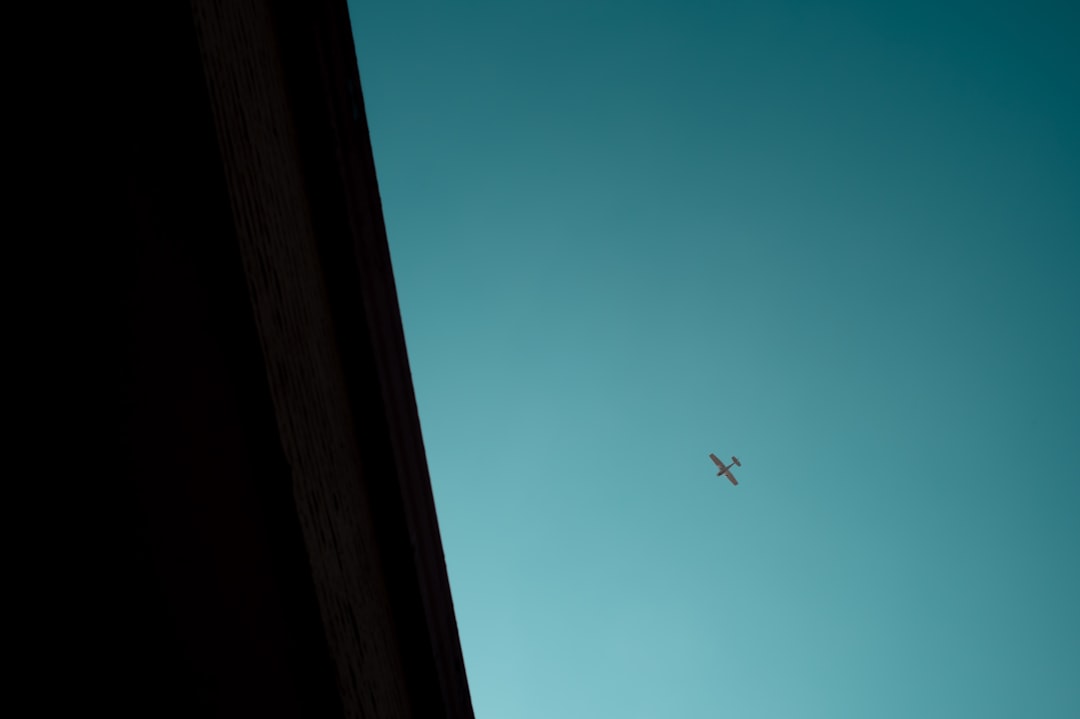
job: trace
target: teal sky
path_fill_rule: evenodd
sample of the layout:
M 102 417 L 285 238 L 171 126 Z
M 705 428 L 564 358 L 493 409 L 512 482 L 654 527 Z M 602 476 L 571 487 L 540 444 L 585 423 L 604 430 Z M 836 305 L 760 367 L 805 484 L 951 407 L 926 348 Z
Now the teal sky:
M 474 707 L 481 719 L 712 718 L 1072 718 L 1080 714 L 1080 109 L 1080 6 L 1072 2 L 588 2 L 393 1 L 349 4 L 415 387 Z M 717 477 L 707 453 L 742 459 L 738 488 Z

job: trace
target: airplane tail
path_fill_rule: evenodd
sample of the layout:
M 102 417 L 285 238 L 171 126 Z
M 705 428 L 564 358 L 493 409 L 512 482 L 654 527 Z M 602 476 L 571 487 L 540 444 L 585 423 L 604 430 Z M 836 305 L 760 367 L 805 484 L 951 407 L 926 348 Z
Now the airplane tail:
M 736 465 L 740 467 L 742 466 L 740 461 L 739 461 L 737 457 L 732 456 L 732 459 L 735 464 Z

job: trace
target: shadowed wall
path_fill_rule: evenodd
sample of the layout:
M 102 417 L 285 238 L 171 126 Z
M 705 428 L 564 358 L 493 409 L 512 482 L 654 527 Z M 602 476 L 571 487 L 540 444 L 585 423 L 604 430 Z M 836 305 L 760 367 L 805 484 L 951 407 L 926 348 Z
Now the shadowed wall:
M 113 57 L 110 161 L 122 182 L 105 211 L 115 220 L 100 281 L 120 298 L 123 439 L 127 468 L 103 516 L 125 558 L 103 587 L 109 602 L 115 682 L 105 689 L 118 710 L 154 715 L 416 717 L 472 717 L 472 713 L 413 394 L 345 2 L 212 2 L 132 4 L 100 40 Z

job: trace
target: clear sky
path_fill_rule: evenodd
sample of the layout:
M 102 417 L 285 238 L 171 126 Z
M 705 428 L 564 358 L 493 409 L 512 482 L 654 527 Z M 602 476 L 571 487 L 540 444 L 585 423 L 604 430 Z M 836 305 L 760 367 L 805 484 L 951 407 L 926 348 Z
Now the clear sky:
M 474 706 L 479 719 L 714 718 L 1076 718 L 1080 711 L 1080 3 L 1021 1 L 779 2 L 374 0 L 349 4 L 416 393 Z M 741 458 L 738 488 L 717 477 L 707 453 Z

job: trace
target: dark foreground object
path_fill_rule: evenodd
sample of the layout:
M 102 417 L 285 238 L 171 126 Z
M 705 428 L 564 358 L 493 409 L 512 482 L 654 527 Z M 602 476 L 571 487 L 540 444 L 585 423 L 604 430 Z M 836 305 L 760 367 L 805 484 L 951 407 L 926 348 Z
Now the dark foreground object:
M 114 716 L 344 717 L 473 717 L 407 361 L 345 0 L 163 0 L 106 6 L 84 42 L 94 55 L 94 105 L 79 107 L 79 118 L 95 114 L 107 127 L 91 141 L 103 171 L 95 185 L 92 229 L 83 232 L 81 256 L 96 258 L 67 313 L 95 325 L 94 345 L 78 350 L 107 358 L 108 371 L 86 381 L 110 407 L 99 444 L 79 456 L 84 534 L 64 551 L 88 565 L 69 600 L 68 620 L 87 630 L 56 655 L 79 654 L 81 662 L 62 671 L 93 676 L 82 706 Z

